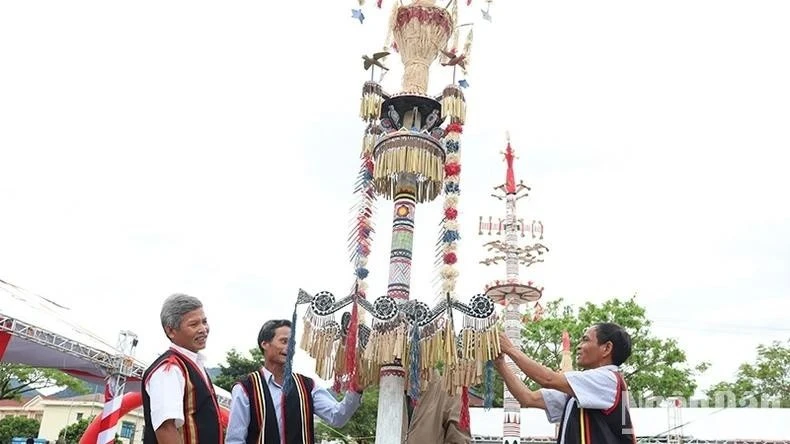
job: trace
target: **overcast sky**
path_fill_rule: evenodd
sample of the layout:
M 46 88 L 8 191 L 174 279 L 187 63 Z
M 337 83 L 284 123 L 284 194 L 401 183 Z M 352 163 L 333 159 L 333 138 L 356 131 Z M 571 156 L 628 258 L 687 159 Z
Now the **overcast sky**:
M 391 0 L 379 11 L 368 1 L 364 25 L 350 18 L 357 1 L 312 1 L 298 2 L 5 2 L 0 5 L 0 277 L 70 307 L 75 317 L 113 344 L 120 328 L 140 334 L 139 358 L 150 360 L 167 346 L 157 320 L 161 301 L 172 292 L 187 292 L 204 300 L 212 329 L 207 353 L 212 363 L 221 362 L 228 348 L 251 349 L 262 321 L 289 316 L 298 290 L 345 292 L 354 281 L 345 248 L 363 127 L 357 115 L 362 84 L 369 77 L 359 58 L 383 45 Z M 788 6 L 787 1 L 533 2 L 497 0 L 492 7 L 493 23 L 479 19 L 484 2 L 474 0 L 471 8 L 462 7 L 462 21 L 475 23 L 467 94 L 468 118 L 462 140 L 461 226 L 459 296 L 465 300 L 506 270 L 481 265 L 484 238 L 477 235 L 477 217 L 504 215 L 504 205 L 487 196 L 503 180 L 505 132 L 509 130 L 518 156 L 515 173 L 532 187 L 531 197 L 519 201 L 519 215 L 544 221 L 550 253 L 546 262 L 521 272 L 545 287 L 544 303 L 561 297 L 575 304 L 637 294 L 658 334 L 679 339 L 691 362 L 709 361 L 714 365 L 700 381 L 703 386 L 731 376 L 758 344 L 790 337 L 790 208 L 787 204 L 790 89 Z M 429 303 L 433 298 L 433 251 L 442 200 L 417 207 L 412 296 Z M 370 266 L 370 295 L 386 293 L 392 202 L 379 201 Z M 384 89 L 399 91 L 401 70 L 399 55 L 391 55 Z M 433 67 L 430 90 L 437 93 L 452 79 L 450 69 Z

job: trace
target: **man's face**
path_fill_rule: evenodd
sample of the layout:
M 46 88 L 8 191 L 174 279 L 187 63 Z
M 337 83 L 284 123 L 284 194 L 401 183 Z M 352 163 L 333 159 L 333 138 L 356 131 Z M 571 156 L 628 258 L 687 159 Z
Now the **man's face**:
M 181 323 L 178 328 L 174 329 L 169 327 L 166 329 L 166 333 L 173 343 L 194 352 L 198 352 L 206 347 L 206 343 L 209 332 L 209 326 L 206 317 L 202 308 L 200 308 L 189 312 L 183 317 Z
M 582 368 L 587 369 L 596 368 L 602 366 L 607 357 L 611 355 L 612 347 L 612 343 L 608 342 L 601 344 L 599 343 L 595 327 L 591 327 L 583 335 L 577 349 L 577 364 Z
M 287 326 L 276 328 L 273 339 L 269 342 L 264 341 L 261 345 L 264 351 L 265 362 L 276 363 L 283 365 L 285 364 L 287 356 L 287 348 L 291 333 L 291 328 Z

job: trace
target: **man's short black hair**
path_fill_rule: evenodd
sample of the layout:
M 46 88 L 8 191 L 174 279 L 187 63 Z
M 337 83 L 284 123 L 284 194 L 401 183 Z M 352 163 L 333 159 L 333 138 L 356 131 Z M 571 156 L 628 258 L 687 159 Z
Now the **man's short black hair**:
M 276 330 L 281 327 L 287 327 L 292 328 L 291 321 L 286 319 L 279 320 L 270 320 L 264 323 L 260 330 L 257 339 L 257 343 L 260 349 L 263 342 L 269 342 L 273 340 Z
M 630 356 L 632 351 L 632 347 L 630 335 L 620 326 L 614 323 L 599 323 L 594 325 L 596 332 L 596 337 L 599 345 L 608 342 L 612 342 L 612 364 L 619 366 L 625 362 Z

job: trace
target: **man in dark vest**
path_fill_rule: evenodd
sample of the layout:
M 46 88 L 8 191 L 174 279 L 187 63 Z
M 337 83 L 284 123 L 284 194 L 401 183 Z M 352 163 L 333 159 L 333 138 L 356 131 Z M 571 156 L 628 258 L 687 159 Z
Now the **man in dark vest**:
M 618 367 L 631 356 L 631 338 L 619 325 L 611 323 L 599 323 L 588 329 L 583 336 L 577 350 L 577 364 L 583 371 L 556 372 L 529 358 L 504 335 L 500 333 L 500 340 L 502 353 L 495 361 L 495 365 L 510 391 L 523 407 L 532 407 L 544 409 L 550 422 L 559 423 L 558 444 L 635 444 L 635 436 L 629 412 L 627 387 Z M 508 367 L 504 359 L 505 355 L 509 356 L 515 364 L 530 378 L 543 388 L 532 392 Z
M 291 320 L 272 320 L 265 323 L 260 330 L 257 340 L 264 357 L 264 367 L 243 377 L 233 388 L 226 444 L 266 443 L 271 444 L 313 444 L 315 440 L 313 417 L 314 413 L 332 427 L 338 428 L 344 426 L 361 404 L 361 391 L 349 390 L 340 403 L 327 389 L 316 385 L 312 379 L 294 372 L 292 383 L 287 393 L 283 391 L 288 344 L 291 334 Z
M 224 440 L 217 399 L 212 383 L 206 370 L 204 358 L 200 351 L 205 348 L 209 328 L 202 304 L 196 297 L 180 294 L 174 294 L 166 299 L 162 307 L 160 316 L 163 330 L 171 342 L 171 347 L 154 361 L 143 374 L 142 389 L 143 407 L 145 420 L 143 442 L 162 444 L 222 444 Z

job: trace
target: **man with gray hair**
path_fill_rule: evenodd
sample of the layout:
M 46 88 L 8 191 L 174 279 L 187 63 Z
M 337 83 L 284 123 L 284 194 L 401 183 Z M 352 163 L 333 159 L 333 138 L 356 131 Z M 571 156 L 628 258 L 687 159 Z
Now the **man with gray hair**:
M 143 442 L 162 444 L 222 444 L 224 440 L 219 407 L 213 385 L 205 368 L 205 360 L 200 351 L 205 348 L 209 327 L 202 303 L 197 298 L 182 294 L 173 294 L 164 301 L 160 316 L 162 327 L 172 345 L 147 368 L 143 375 L 142 390 L 144 416 L 145 420 Z

